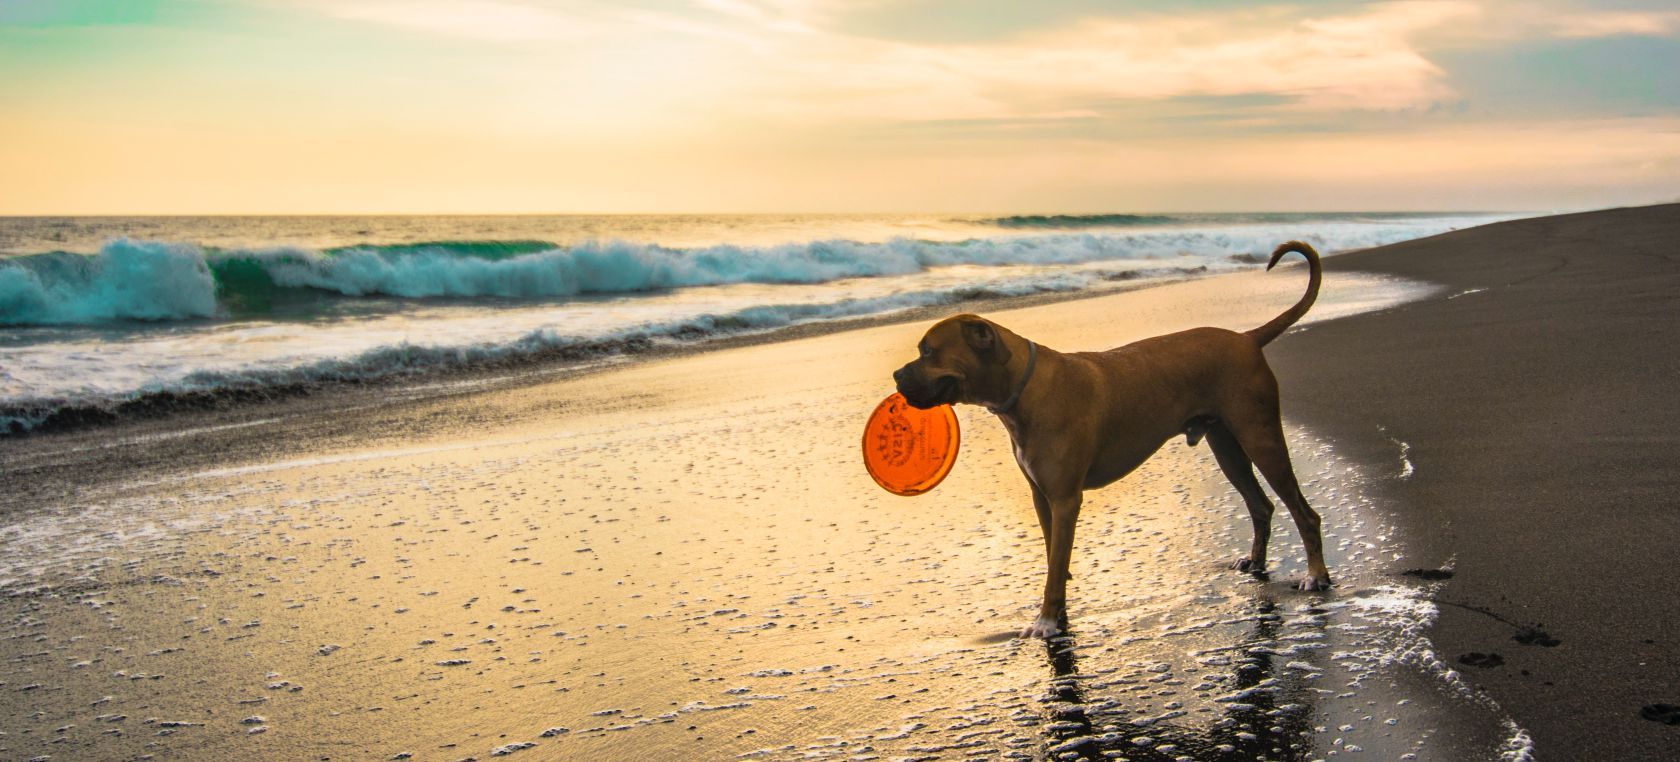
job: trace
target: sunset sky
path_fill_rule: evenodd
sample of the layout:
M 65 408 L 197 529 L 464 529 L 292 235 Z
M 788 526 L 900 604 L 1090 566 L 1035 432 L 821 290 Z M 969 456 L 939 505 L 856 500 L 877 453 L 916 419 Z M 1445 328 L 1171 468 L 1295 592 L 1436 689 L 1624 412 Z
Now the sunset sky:
M 1219 211 L 1224 210 L 1555 210 L 1680 200 L 1680 17 L 1672 0 L 1320 2 L 1299 3 L 928 0 L 0 0 L 0 214 L 186 213 Z

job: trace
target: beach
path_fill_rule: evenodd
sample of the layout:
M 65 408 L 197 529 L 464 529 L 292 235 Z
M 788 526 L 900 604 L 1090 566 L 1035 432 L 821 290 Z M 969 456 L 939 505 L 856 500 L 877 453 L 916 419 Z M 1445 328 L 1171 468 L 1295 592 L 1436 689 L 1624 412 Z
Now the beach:
M 557 371 L 449 376 L 425 391 L 381 384 L 0 440 L 8 490 L 0 502 L 0 601 L 8 616 L 0 651 L 0 756 L 337 759 L 939 758 L 1311 759 L 1354 753 L 1409 759 L 1658 758 L 1674 747 L 1676 728 L 1640 717 L 1646 704 L 1680 704 L 1675 685 L 1673 455 L 1672 263 L 1680 206 L 1516 220 L 1328 258 L 1325 292 L 1305 323 L 1267 348 L 1283 388 L 1286 429 L 1307 497 L 1325 517 L 1327 556 L 1338 586 L 1324 595 L 1291 590 L 1305 563 L 1292 526 L 1276 525 L 1273 576 L 1263 581 L 1224 568 L 1248 544 L 1248 516 L 1206 450 L 1175 440 L 1126 480 L 1088 495 L 1075 550 L 1068 636 L 1042 644 L 1012 637 L 1034 612 L 1044 562 L 1030 501 L 1000 426 L 980 409 L 962 408 L 963 451 L 950 479 L 917 499 L 888 496 L 868 480 L 857 452 L 862 423 L 934 315 L 972 307 L 1057 350 L 1098 349 L 1199 324 L 1249 329 L 1295 301 L 1306 280 L 1299 266 L 1246 271 L 1073 300 L 942 304 L 838 331 L 783 332 Z

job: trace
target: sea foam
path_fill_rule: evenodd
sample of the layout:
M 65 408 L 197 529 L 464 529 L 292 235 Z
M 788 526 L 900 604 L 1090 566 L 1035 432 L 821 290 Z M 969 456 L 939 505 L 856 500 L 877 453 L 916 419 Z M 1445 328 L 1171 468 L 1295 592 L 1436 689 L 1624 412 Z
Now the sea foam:
M 673 343 L 997 297 L 1049 292 L 1111 290 L 1125 284 L 1252 268 L 1282 239 L 1303 238 L 1327 254 L 1429 235 L 1470 222 L 1465 218 L 1347 219 L 1180 226 L 1143 223 L 1134 228 L 1001 234 L 961 240 L 831 239 L 752 245 L 742 242 L 679 247 L 608 237 L 563 246 L 538 240 L 457 240 L 312 249 L 293 245 L 222 248 L 121 238 L 108 241 L 95 254 L 47 253 L 0 258 L 0 346 L 0 434 L 21 432 L 55 421 L 66 425 L 272 395 L 279 392 L 457 368 L 551 360 L 582 361 Z M 1030 228 L 1070 224 L 1068 219 L 1023 217 L 1013 222 Z M 1116 224 L 1111 218 L 1080 218 L 1072 222 Z

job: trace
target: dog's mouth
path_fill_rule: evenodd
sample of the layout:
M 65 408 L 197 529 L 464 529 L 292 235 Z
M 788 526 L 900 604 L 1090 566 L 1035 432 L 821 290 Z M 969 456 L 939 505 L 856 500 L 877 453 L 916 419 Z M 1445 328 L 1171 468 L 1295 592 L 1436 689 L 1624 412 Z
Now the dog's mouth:
M 926 409 L 957 402 L 960 386 L 956 376 L 945 375 L 937 378 L 930 384 L 924 386 L 908 382 L 898 383 L 898 390 L 913 408 Z

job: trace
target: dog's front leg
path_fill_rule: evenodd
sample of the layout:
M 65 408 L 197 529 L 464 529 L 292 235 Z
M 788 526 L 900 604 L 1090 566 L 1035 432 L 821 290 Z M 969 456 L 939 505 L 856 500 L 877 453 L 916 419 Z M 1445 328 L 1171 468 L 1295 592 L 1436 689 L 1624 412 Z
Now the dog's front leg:
M 1051 541 L 1051 529 L 1052 523 L 1050 503 L 1043 493 L 1036 485 L 1031 483 L 1029 475 L 1029 484 L 1035 509 L 1040 527 L 1046 553 L 1049 553 Z
M 1047 573 L 1043 600 L 1037 620 L 1022 631 L 1021 637 L 1050 638 L 1060 633 L 1060 621 L 1065 614 L 1066 604 L 1066 590 L 1075 528 L 1082 501 L 1082 493 L 1076 489 L 1066 495 L 1048 496 L 1050 520 L 1047 547 Z

